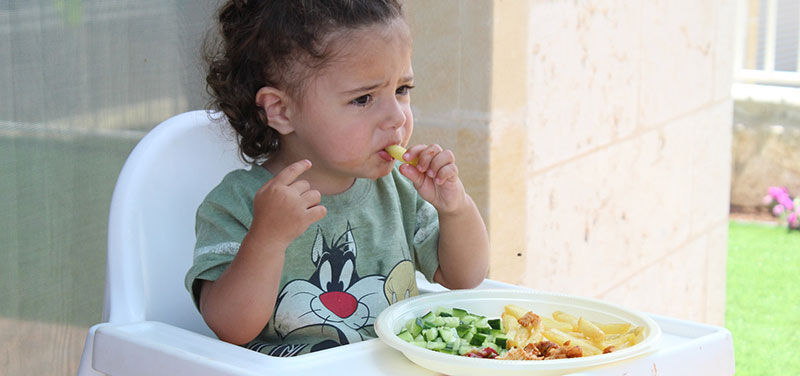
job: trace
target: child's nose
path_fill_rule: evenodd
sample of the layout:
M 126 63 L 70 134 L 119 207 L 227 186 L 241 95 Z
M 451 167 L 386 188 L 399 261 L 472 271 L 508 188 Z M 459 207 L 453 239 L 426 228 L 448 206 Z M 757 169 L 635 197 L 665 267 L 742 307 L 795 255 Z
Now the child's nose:
M 396 99 L 388 102 L 384 110 L 385 112 L 384 117 L 380 125 L 384 129 L 398 128 L 403 126 L 407 120 L 406 115 L 404 111 L 404 104 Z

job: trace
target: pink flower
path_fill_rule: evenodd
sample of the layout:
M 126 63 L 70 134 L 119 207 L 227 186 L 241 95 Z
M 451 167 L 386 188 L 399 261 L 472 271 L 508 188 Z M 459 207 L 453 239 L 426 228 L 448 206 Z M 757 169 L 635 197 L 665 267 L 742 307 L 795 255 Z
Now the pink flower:
M 784 206 L 786 210 L 791 211 L 794 209 L 794 205 L 792 199 L 787 195 L 778 198 L 777 200 L 780 204 Z
M 780 216 L 785 210 L 784 206 L 778 204 L 774 206 L 772 210 L 773 215 L 778 216 Z
M 765 205 L 769 205 L 773 202 L 773 198 L 770 194 L 766 195 L 762 198 L 762 204 Z
M 798 213 L 796 212 L 792 212 L 787 216 L 787 220 L 790 228 L 795 229 L 800 228 L 800 221 L 798 218 Z
M 769 187 L 768 190 L 769 195 L 776 199 L 777 199 L 782 196 L 788 196 L 788 189 L 784 187 L 776 187 L 772 186 L 774 187 Z

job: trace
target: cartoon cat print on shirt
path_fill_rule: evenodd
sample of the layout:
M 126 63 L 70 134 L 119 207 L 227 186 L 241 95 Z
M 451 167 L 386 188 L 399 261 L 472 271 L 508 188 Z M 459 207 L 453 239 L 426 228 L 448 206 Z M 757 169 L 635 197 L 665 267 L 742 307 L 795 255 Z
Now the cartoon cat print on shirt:
M 327 341 L 312 346 L 311 351 L 360 341 L 366 339 L 368 334 L 367 329 L 373 325 L 377 314 L 387 307 L 389 303 L 383 293 L 385 277 L 380 275 L 359 276 L 356 270 L 357 245 L 353 234 L 353 230 L 348 221 L 346 231 L 337 239 L 329 244 L 322 230 L 318 228 L 311 252 L 311 261 L 316 265 L 316 270 L 308 280 L 294 280 L 286 284 L 278 296 L 275 314 L 275 330 L 282 339 L 300 329 L 319 326 L 321 332 L 335 328 L 339 338 L 338 343 Z

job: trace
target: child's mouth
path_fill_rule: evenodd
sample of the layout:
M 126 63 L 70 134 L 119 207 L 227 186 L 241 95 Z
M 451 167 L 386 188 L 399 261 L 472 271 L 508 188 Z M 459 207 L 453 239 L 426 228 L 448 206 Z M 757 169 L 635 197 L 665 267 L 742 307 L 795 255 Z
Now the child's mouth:
M 380 158 L 384 159 L 386 161 L 393 161 L 394 159 L 388 152 L 384 150 L 380 150 L 377 154 L 378 154 Z

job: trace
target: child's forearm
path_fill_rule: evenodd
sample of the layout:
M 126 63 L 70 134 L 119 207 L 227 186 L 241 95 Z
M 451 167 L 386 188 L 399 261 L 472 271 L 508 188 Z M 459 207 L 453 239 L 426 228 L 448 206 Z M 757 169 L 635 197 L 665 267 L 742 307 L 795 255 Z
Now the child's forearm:
M 244 344 L 255 338 L 263 329 L 271 317 L 276 302 L 286 245 L 264 242 L 251 232 L 245 237 L 235 258 L 226 271 L 215 282 L 205 281 L 201 292 L 200 305 L 201 315 L 220 340 L 239 345 Z
M 488 270 L 489 252 L 489 243 L 487 231 L 476 205 L 469 196 L 465 195 L 466 202 L 464 208 L 458 212 L 446 214 L 439 213 L 440 236 L 439 241 L 439 268 L 434 279 L 443 286 L 452 289 L 472 288 L 478 285 L 486 276 Z

